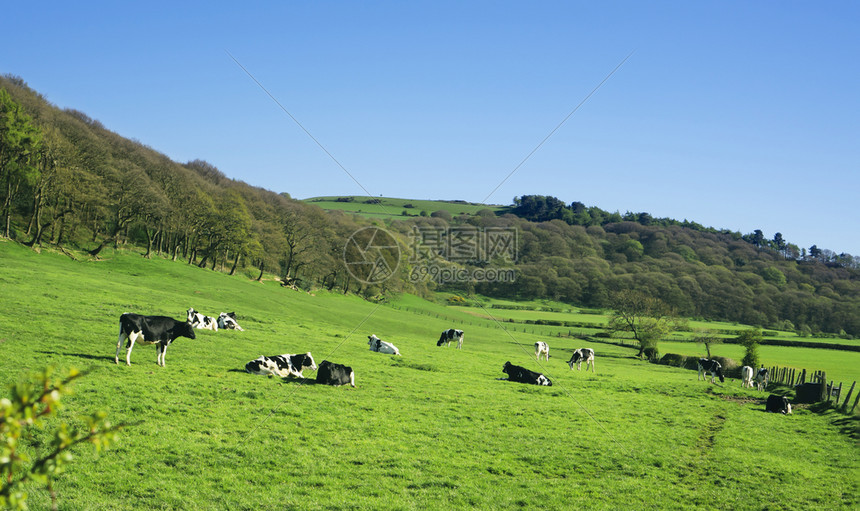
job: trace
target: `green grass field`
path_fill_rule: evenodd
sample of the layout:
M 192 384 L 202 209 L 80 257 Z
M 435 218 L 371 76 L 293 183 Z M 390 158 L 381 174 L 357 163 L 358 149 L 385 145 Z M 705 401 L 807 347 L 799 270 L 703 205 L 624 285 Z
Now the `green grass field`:
M 496 212 L 506 209 L 506 206 L 463 203 L 439 200 L 419 200 L 381 197 L 375 198 L 356 196 L 342 196 L 352 198 L 354 202 L 337 202 L 338 196 L 316 197 L 304 199 L 304 202 L 315 204 L 326 210 L 337 210 L 359 214 L 363 216 L 375 218 L 400 218 L 406 214 L 410 216 L 419 216 L 423 209 L 428 215 L 436 211 L 447 211 L 453 216 L 464 214 L 473 215 L 482 210 L 486 209 Z M 370 200 L 378 201 L 378 203 L 364 203 Z M 404 207 L 409 205 L 413 207 Z
M 97 456 L 83 446 L 55 486 L 61 510 L 218 509 L 706 509 L 856 509 L 860 504 L 859 445 L 847 433 L 857 422 L 831 410 L 816 411 L 800 405 L 791 417 L 763 413 L 763 394 L 731 384 L 717 385 L 696 381 L 696 372 L 638 361 L 629 348 L 501 330 L 495 322 L 408 295 L 388 305 L 371 304 L 352 296 L 319 292 L 308 294 L 159 259 L 147 260 L 132 252 L 106 252 L 101 261 L 78 260 L 51 253 L 38 254 L 10 242 L 0 242 L 0 382 L 5 386 L 48 364 L 92 371 L 77 383 L 58 419 L 73 422 L 95 410 L 105 410 L 113 422 L 139 423 L 123 429 L 115 446 Z M 165 314 L 181 320 L 189 306 L 209 315 L 235 310 L 245 331 L 198 331 L 196 340 L 180 338 L 167 350 L 166 367 L 156 367 L 154 346 L 135 346 L 130 367 L 113 363 L 120 313 Z M 258 355 L 305 352 L 355 368 L 357 388 L 337 388 L 245 374 L 243 365 Z M 555 382 L 551 388 L 500 381 L 505 360 L 543 372 Z M 568 370 L 569 351 L 585 345 L 597 351 L 596 374 Z M 439 331 L 470 320 L 462 350 L 435 347 Z M 366 337 L 372 333 L 399 346 L 402 358 L 369 352 Z M 29 497 L 31 509 L 47 509 L 51 503 L 46 491 L 32 485 Z M 550 342 L 552 359 L 537 364 L 532 347 L 537 339 Z M 833 363 L 826 350 L 809 350 L 823 364 Z M 30 449 L 38 450 L 41 436 L 35 436 Z

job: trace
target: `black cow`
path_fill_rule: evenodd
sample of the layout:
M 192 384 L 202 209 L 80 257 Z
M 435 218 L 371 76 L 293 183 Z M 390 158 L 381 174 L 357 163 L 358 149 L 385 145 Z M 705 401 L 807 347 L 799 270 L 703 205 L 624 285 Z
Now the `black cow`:
M 514 365 L 507 361 L 501 370 L 508 375 L 510 381 L 545 386 L 551 386 L 552 382 L 542 374 L 531 371 L 523 367 Z
M 166 347 L 179 336 L 195 339 L 195 333 L 193 327 L 187 322 L 182 322 L 166 316 L 149 316 L 131 313 L 123 313 L 120 318 L 120 329 L 116 348 L 115 363 L 119 364 L 119 356 L 123 340 L 128 339 L 126 362 L 130 366 L 130 356 L 135 342 L 157 345 L 157 365 L 165 366 Z
M 780 413 L 785 414 L 792 414 L 792 408 L 787 398 L 772 393 L 768 398 L 766 404 L 766 412 Z
M 458 342 L 457 346 L 458 350 L 462 348 L 464 334 L 463 330 L 450 329 L 443 331 L 439 340 L 436 345 L 441 347 L 444 343 L 448 347 L 451 341 L 456 341 Z
M 313 370 L 317 370 L 317 367 L 310 352 L 303 354 L 286 354 L 274 356 L 261 356 L 245 364 L 245 370 L 250 373 L 261 375 L 277 375 L 285 378 L 291 376 L 299 378 L 304 378 L 302 373 L 304 366 Z
M 711 377 L 711 382 L 715 384 L 715 377 L 719 377 L 720 381 L 724 383 L 724 377 L 721 370 L 721 365 L 718 361 L 701 358 L 697 362 L 698 370 L 697 382 L 700 379 L 707 381 L 706 372 L 710 373 Z
M 325 360 L 320 363 L 316 378 L 316 383 L 337 386 L 348 384 L 355 388 L 355 377 L 353 369 L 347 366 L 330 362 Z

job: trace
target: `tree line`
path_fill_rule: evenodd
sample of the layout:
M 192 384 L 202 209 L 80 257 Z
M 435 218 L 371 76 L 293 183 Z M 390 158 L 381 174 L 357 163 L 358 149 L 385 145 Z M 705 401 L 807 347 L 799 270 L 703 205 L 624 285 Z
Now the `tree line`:
M 56 108 L 17 77 L 2 76 L 0 84 L 0 235 L 30 246 L 46 245 L 98 255 L 107 247 L 135 247 L 146 257 L 156 256 L 255 279 L 275 277 L 309 288 L 314 286 L 372 297 L 404 291 L 426 294 L 439 288 L 516 299 L 548 298 L 586 307 L 609 307 L 611 294 L 630 289 L 661 300 L 684 316 L 734 321 L 771 328 L 860 336 L 860 282 L 856 258 L 815 248 L 794 252 L 786 241 L 707 228 L 695 223 L 653 218 L 646 213 L 611 213 L 576 202 L 567 205 L 552 196 L 518 196 L 508 213 L 497 215 L 486 209 L 475 215 L 452 215 L 444 210 L 428 215 L 375 221 L 353 214 L 330 211 L 230 178 L 202 159 L 179 164 L 141 143 L 121 137 L 80 111 Z M 515 282 L 454 282 L 443 285 L 409 279 L 408 255 L 414 227 L 430 227 L 442 230 L 457 226 L 513 228 L 518 234 Z M 354 279 L 342 259 L 347 238 L 359 228 L 379 224 L 395 235 L 404 255 L 396 277 L 371 286 Z M 465 261 L 451 264 L 476 268 L 487 263 Z

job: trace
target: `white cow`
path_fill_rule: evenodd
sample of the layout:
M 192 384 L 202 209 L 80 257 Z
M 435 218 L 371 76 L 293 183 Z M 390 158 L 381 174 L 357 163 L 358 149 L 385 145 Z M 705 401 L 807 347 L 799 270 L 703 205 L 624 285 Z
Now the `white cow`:
M 741 370 L 742 382 L 742 387 L 746 388 L 749 387 L 751 388 L 753 385 L 753 373 L 754 371 L 752 367 L 748 366 L 743 366 Z
M 595 372 L 594 367 L 594 350 L 589 348 L 582 348 L 574 350 L 571 358 L 568 362 L 571 371 L 575 363 L 577 367 L 577 370 L 581 370 L 581 365 L 584 360 L 586 363 L 586 372 L 590 364 L 593 373 Z
M 189 308 L 187 312 L 187 321 L 193 328 L 202 329 L 209 329 L 214 331 L 218 331 L 218 325 L 217 318 L 210 317 L 196 311 L 192 308 Z
M 546 359 L 544 360 L 548 361 L 549 355 L 549 345 L 545 342 L 539 341 L 535 343 L 535 355 L 537 360 L 540 361 L 542 355 Z
M 217 322 L 218 328 L 225 329 L 235 329 L 233 330 L 243 331 L 244 329 L 237 324 L 235 312 L 228 313 L 222 312 L 218 316 Z
M 368 336 L 370 349 L 372 351 L 388 354 L 401 355 L 397 347 L 392 344 L 388 342 L 383 341 L 377 337 L 373 334 L 370 336 Z

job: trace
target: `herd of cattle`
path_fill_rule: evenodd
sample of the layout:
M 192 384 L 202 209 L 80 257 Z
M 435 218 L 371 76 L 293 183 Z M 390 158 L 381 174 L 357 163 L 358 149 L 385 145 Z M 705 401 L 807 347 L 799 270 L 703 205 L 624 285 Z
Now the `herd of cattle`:
M 115 363 L 119 365 L 119 358 L 123 340 L 127 341 L 126 364 L 130 365 L 131 352 L 135 342 L 157 345 L 157 365 L 164 367 L 167 347 L 178 337 L 195 338 L 194 329 L 209 329 L 215 331 L 219 329 L 244 330 L 238 324 L 235 313 L 221 313 L 217 318 L 204 315 L 189 307 L 185 322 L 165 316 L 150 316 L 124 312 L 120 317 L 120 329 L 116 348 Z M 301 354 L 287 354 L 271 356 L 261 356 L 245 364 L 245 370 L 250 373 L 262 375 L 303 378 L 304 368 L 317 371 L 316 382 L 338 386 L 348 384 L 355 387 L 355 374 L 351 367 L 324 360 L 318 368 L 311 353 Z M 510 381 L 551 387 L 552 382 L 543 374 L 506 362 L 502 369 Z M 768 383 L 768 370 L 763 367 L 757 370 L 745 365 L 741 370 L 743 387 L 752 387 L 754 383 L 758 391 L 764 391 Z M 706 373 L 710 375 L 713 384 L 716 378 L 724 382 L 721 364 L 716 360 L 701 358 L 697 362 L 698 374 L 697 380 L 707 380 Z M 590 366 L 593 374 L 595 354 L 592 348 L 581 348 L 574 350 L 567 364 L 572 371 L 575 364 L 580 371 L 582 362 L 586 362 L 586 372 Z M 367 338 L 370 351 L 401 356 L 399 349 L 391 343 L 382 340 L 373 334 Z M 787 414 L 792 414 L 791 405 L 784 396 L 769 395 L 765 411 Z M 455 329 L 447 329 L 442 332 L 436 346 L 449 346 L 452 341 L 457 343 L 457 348 L 462 349 L 464 331 Z M 535 342 L 535 356 L 538 362 L 549 359 L 549 345 L 544 341 Z

